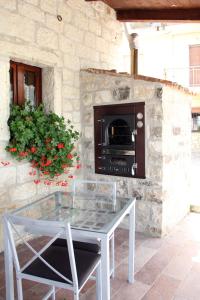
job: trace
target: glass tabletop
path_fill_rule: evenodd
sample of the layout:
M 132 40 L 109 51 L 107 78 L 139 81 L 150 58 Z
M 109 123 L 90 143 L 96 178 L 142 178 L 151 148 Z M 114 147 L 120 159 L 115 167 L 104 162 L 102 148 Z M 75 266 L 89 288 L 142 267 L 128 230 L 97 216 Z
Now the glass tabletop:
M 95 198 L 91 195 L 84 194 L 74 198 L 72 193 L 56 192 L 29 204 L 13 211 L 12 214 L 19 216 L 36 220 L 54 221 L 65 222 L 69 222 L 72 228 L 81 230 L 102 232 L 103 233 L 107 233 L 112 227 L 115 223 L 133 204 L 135 200 L 134 198 L 123 198 L 117 197 L 115 202 L 109 201 L 105 196 L 101 196 L 95 195 Z

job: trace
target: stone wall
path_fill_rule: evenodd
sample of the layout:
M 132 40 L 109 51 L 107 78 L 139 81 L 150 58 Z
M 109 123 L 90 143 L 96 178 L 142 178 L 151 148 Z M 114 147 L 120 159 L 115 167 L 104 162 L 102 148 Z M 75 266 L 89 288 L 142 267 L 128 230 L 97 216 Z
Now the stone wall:
M 190 130 L 191 126 L 190 109 L 190 96 L 183 90 L 155 80 L 153 81 L 139 79 L 135 81 L 132 77 L 113 74 L 105 74 L 91 73 L 87 71 L 81 71 L 81 106 L 83 162 L 83 177 L 90 179 L 102 179 L 112 181 L 117 181 L 117 190 L 119 195 L 126 196 L 130 195 L 137 197 L 136 214 L 136 230 L 156 236 L 160 236 L 170 230 L 175 223 L 188 212 L 188 165 L 190 162 Z M 128 178 L 113 176 L 94 174 L 94 141 L 93 118 L 93 106 L 117 103 L 134 102 L 140 102 L 145 101 L 145 122 L 146 126 L 145 130 L 146 174 L 146 179 Z M 117 100 L 115 91 L 122 87 L 130 87 L 130 96 L 125 100 Z
M 51 188 L 41 185 L 36 186 L 29 175 L 30 167 L 28 163 L 17 163 L 8 156 L 4 149 L 9 139 L 9 134 L 7 126 L 7 121 L 9 114 L 9 63 L 10 59 L 41 67 L 43 71 L 43 99 L 45 104 L 57 113 L 62 115 L 67 119 L 71 119 L 76 128 L 80 131 L 80 93 L 79 74 L 80 68 L 91 67 L 117 69 L 122 69 L 123 57 L 121 51 L 121 47 L 124 42 L 123 27 L 116 19 L 115 12 L 103 3 L 89 3 L 82 0 L 13 0 L 0 1 L 0 104 L 0 198 L 0 218 L 5 211 L 31 201 L 40 195 L 49 192 Z M 57 15 L 62 15 L 62 22 L 58 22 Z M 0 251 L 2 248 L 2 236 L 0 232 Z M 3 166 L 2 162 L 10 161 L 8 166 Z

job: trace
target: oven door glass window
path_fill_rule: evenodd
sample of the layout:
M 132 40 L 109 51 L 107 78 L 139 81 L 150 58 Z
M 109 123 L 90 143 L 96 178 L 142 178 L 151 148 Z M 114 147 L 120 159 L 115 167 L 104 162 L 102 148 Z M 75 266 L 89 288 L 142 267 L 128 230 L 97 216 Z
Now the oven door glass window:
M 132 145 L 134 141 L 132 132 L 130 127 L 126 121 L 122 119 L 117 119 L 113 121 L 108 125 L 107 134 L 108 145 Z

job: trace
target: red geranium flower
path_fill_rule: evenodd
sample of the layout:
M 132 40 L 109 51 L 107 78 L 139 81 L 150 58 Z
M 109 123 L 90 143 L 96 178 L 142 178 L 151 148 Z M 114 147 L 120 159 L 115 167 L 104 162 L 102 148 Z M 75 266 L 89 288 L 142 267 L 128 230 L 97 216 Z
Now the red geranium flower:
M 65 147 L 63 143 L 59 143 L 57 146 L 58 149 L 61 149 Z
M 52 161 L 50 160 L 45 161 L 47 162 L 43 162 L 42 161 L 41 166 L 44 167 L 51 165 Z
M 27 150 L 26 152 L 21 151 L 19 154 L 19 156 L 24 157 L 26 157 L 28 154 Z
M 62 181 L 60 185 L 63 186 L 67 186 L 69 184 L 65 181 Z
M 34 180 L 35 185 L 36 184 L 39 184 L 40 182 L 40 180 Z
M 69 155 L 68 153 L 66 157 L 69 159 L 72 159 L 73 157 L 73 156 L 70 152 Z
M 35 153 L 37 150 L 37 148 L 35 147 L 31 147 L 30 151 L 31 153 Z
M 12 152 L 16 152 L 17 150 L 17 148 L 10 148 L 9 151 Z
M 30 165 L 34 168 L 38 166 L 38 163 L 36 161 L 32 161 L 32 165 Z
M 63 164 L 62 167 L 63 170 L 65 168 L 68 167 L 68 164 Z
M 47 180 L 45 180 L 44 183 L 46 185 L 51 185 L 53 183 L 51 181 Z
M 77 169 L 80 169 L 81 167 L 80 163 L 79 165 L 76 166 Z
M 49 171 L 44 171 L 43 174 L 45 175 L 49 175 Z

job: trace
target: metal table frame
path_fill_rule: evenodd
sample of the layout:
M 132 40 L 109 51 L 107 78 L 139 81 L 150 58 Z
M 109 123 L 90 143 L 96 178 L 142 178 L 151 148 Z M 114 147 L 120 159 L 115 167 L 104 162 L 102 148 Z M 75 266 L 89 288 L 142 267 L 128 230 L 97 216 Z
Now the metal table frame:
M 129 283 L 134 283 L 134 266 L 135 244 L 135 204 L 136 200 L 132 198 L 114 218 L 107 226 L 108 230 L 105 232 L 101 232 L 97 230 L 90 231 L 88 230 L 74 228 L 72 227 L 72 232 L 73 238 L 78 239 L 78 237 L 85 238 L 97 238 L 101 240 L 101 249 L 102 261 L 101 265 L 102 271 L 102 300 L 110 300 L 110 264 L 109 245 L 109 241 L 110 237 L 121 222 L 125 216 L 129 214 L 129 245 L 128 268 L 128 279 Z M 13 271 L 13 260 L 9 242 L 5 237 L 4 240 L 4 247 L 5 265 L 6 287 L 6 300 L 14 300 L 14 294 Z M 4 227 L 4 237 L 8 236 L 7 235 L 5 225 Z M 28 205 L 34 205 L 34 201 L 33 203 Z M 19 209 L 13 212 L 19 211 Z M 21 217 L 22 220 L 25 217 Z

